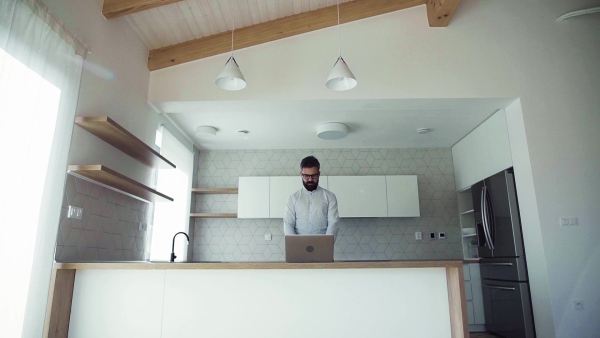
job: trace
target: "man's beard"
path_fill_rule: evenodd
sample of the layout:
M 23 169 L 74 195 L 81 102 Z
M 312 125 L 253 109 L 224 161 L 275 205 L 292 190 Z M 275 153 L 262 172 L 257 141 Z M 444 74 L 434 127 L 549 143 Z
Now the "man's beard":
M 307 181 L 309 182 L 303 181 L 303 183 L 304 187 L 309 191 L 313 191 L 317 189 L 318 185 L 318 180 L 314 181 Z

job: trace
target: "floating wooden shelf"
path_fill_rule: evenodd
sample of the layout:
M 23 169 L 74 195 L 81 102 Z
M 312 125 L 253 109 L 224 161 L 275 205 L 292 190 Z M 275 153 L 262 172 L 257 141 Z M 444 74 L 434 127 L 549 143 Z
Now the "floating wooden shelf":
M 93 181 L 109 188 L 123 193 L 146 202 L 151 202 L 172 201 L 174 199 L 155 190 L 102 165 L 72 165 L 68 167 L 68 173 L 81 178 Z
M 193 188 L 191 193 L 202 194 L 238 194 L 238 188 Z
M 237 214 L 235 213 L 191 213 L 190 216 L 192 218 L 237 218 Z
M 93 116 L 91 117 L 76 117 L 75 123 L 96 136 L 132 157 L 145 164 L 151 167 L 157 167 L 166 165 L 175 168 L 176 166 L 135 136 L 107 116 Z

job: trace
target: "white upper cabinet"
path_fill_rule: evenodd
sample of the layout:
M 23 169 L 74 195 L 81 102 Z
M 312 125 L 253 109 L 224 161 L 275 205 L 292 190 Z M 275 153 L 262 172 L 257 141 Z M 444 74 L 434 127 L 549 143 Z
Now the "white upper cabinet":
M 512 159 L 509 142 L 505 114 L 504 110 L 500 110 L 455 145 L 452 148 L 456 185 L 456 190 L 461 190 L 500 171 L 512 166 Z
M 302 188 L 302 180 L 300 176 L 276 176 L 270 177 L 270 209 L 269 218 L 284 218 L 285 209 L 288 199 L 292 194 L 298 191 Z
M 269 218 L 269 181 L 270 177 L 239 177 L 238 194 L 238 218 Z
M 385 176 L 330 176 L 328 182 L 329 189 L 337 196 L 339 217 L 387 217 L 387 208 L 386 185 Z
M 512 166 L 512 155 L 511 153 L 507 127 L 505 111 L 501 110 L 488 119 L 485 124 L 488 139 L 488 143 L 490 158 L 490 163 L 486 177 L 488 177 Z
M 417 175 L 398 175 L 396 176 L 385 176 L 387 191 L 387 217 L 420 217 L 420 213 L 418 192 Z

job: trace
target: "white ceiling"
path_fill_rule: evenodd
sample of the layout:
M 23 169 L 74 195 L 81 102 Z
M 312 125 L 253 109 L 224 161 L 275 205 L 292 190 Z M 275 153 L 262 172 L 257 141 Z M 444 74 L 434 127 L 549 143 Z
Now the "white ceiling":
M 134 29 L 146 47 L 150 50 L 156 49 L 225 32 L 231 31 L 235 20 L 235 28 L 245 27 L 289 16 L 336 5 L 336 0 L 186 0 L 135 13 L 126 16 L 127 21 Z M 351 0 L 340 0 L 341 4 Z
M 164 113 L 181 128 L 200 149 L 207 150 L 242 149 L 314 149 L 337 148 L 413 148 L 450 147 L 488 118 L 496 111 L 509 105 L 515 99 L 406 99 L 404 100 L 332 100 L 310 101 L 237 101 L 205 102 L 170 102 L 154 103 L 155 108 Z M 340 140 L 321 140 L 316 135 L 317 125 L 327 122 L 340 122 L 348 125 L 350 131 L 347 137 Z M 211 126 L 217 129 L 216 137 L 209 139 L 199 139 L 194 136 L 197 126 Z M 422 135 L 415 132 L 419 128 L 430 128 L 431 132 Z M 242 130 L 248 130 L 247 139 L 240 138 L 236 132 Z

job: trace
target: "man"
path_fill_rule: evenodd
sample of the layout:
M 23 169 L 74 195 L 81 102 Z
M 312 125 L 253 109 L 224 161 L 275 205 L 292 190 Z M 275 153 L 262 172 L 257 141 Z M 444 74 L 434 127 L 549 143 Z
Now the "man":
M 288 200 L 284 217 L 284 235 L 305 234 L 329 234 L 334 235 L 334 241 L 337 235 L 339 219 L 337 201 L 336 196 L 331 192 L 323 188 L 319 187 L 320 165 L 319 161 L 313 156 L 308 156 L 302 160 L 300 165 L 302 181 L 304 187 L 297 192 L 291 195 Z

